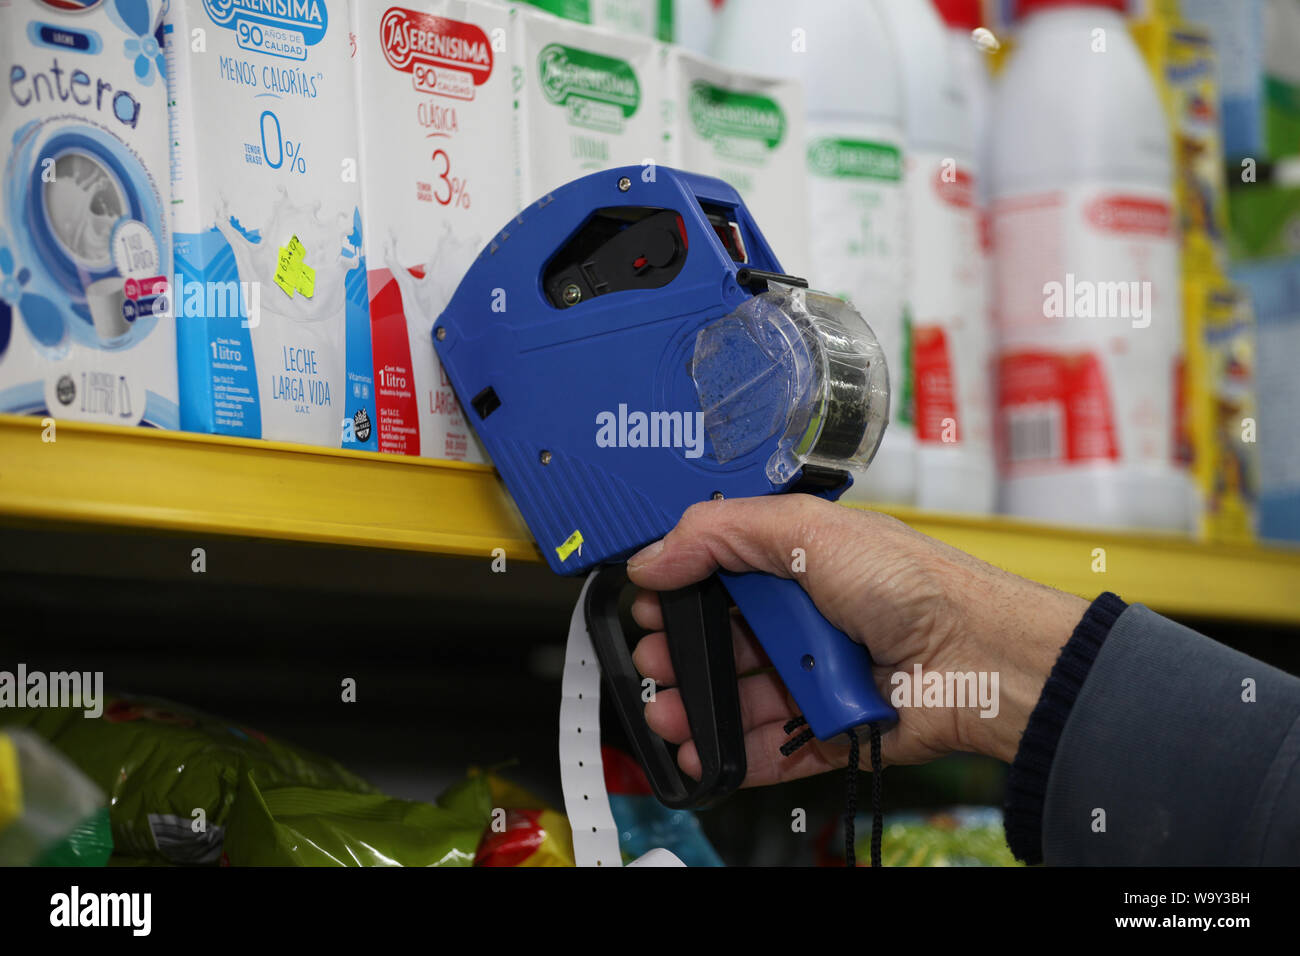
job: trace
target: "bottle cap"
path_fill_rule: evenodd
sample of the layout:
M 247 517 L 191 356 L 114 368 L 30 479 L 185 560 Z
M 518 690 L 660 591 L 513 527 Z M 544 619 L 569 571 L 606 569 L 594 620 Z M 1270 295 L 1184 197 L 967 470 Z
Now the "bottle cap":
M 934 6 L 948 27 L 974 30 L 982 25 L 982 13 L 980 0 L 934 0 Z
M 1121 13 L 1126 12 L 1126 0 L 1018 0 L 1016 11 L 1017 17 L 1022 18 L 1030 14 L 1044 9 L 1066 7 L 1102 7 L 1109 8 Z

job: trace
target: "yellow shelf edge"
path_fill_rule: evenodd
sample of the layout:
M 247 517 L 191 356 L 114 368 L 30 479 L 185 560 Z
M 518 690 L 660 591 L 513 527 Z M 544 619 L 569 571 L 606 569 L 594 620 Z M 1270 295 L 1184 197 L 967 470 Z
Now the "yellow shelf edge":
M 985 517 L 931 513 L 895 506 L 882 506 L 876 509 L 891 514 L 918 530 L 1016 574 L 1090 599 L 1109 589 L 1131 603 L 1141 603 L 1163 613 L 1244 621 L 1300 624 L 1300 550 L 1270 545 L 1212 544 L 1177 535 L 1038 524 L 1002 516 Z
M 69 420 L 56 420 L 55 433 L 65 430 L 110 438 L 116 442 L 155 441 L 248 450 L 261 454 L 272 450 L 316 457 L 337 458 L 377 462 L 385 465 L 460 470 L 490 475 L 495 472 L 491 465 L 311 445 L 242 437 L 167 430 L 144 427 L 126 427 Z M 36 417 L 0 413 L 0 430 L 11 428 L 28 431 L 44 432 L 46 419 Z
M 465 556 L 489 556 L 500 547 L 510 559 L 542 560 L 519 513 L 489 466 L 246 439 L 59 421 L 53 442 L 46 443 L 42 419 L 0 414 L 0 515 L 21 520 L 265 538 Z M 1015 573 L 1088 598 L 1106 590 L 1169 614 L 1300 625 L 1300 551 L 1268 546 L 1209 545 L 1178 536 L 1051 526 L 1008 518 L 929 513 L 901 507 L 880 506 L 914 528 Z M 1097 547 L 1105 550 L 1105 572 L 1093 572 Z
M 482 557 L 501 547 L 510 558 L 540 561 L 529 532 L 489 466 L 247 439 L 59 421 L 52 442 L 45 442 L 42 419 L 0 415 L 0 514 L 21 519 L 279 539 Z

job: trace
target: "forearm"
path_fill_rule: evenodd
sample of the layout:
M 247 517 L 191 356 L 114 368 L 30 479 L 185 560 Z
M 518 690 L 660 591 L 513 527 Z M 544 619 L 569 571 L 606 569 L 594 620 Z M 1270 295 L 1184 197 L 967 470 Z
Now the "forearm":
M 995 717 L 971 709 L 957 714 L 957 734 L 961 750 L 988 755 L 1010 764 L 1020 748 L 1022 735 L 1041 696 L 1050 672 L 1091 604 L 1085 599 L 1029 581 L 946 546 L 936 557 L 942 570 L 950 623 L 944 625 L 949 646 L 959 648 L 956 654 L 979 670 L 998 674 L 998 707 Z
M 987 582 L 972 599 L 971 611 L 980 622 L 977 626 L 992 638 L 985 644 L 990 668 L 999 672 L 999 710 L 996 718 L 971 717 L 965 724 L 969 729 L 966 748 L 1011 763 L 1020 747 L 1022 735 L 1041 696 L 1050 671 L 1090 605 L 1086 600 L 1004 574 Z

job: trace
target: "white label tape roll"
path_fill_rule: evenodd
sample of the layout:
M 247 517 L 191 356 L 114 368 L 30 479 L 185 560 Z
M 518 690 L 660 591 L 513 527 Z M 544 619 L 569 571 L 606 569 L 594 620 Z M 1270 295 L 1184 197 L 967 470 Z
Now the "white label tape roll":
M 578 866 L 622 866 L 618 835 L 605 786 L 600 748 L 600 668 L 587 629 L 584 611 L 586 597 L 596 571 L 587 578 L 572 614 L 563 672 L 559 735 L 559 750 L 562 786 L 566 809 L 573 834 L 575 861 Z
M 559 751 L 562 787 L 566 809 L 573 835 L 575 862 L 578 866 L 622 866 L 618 834 L 605 785 L 600 744 L 600 667 L 587 630 L 584 609 L 587 594 L 595 572 L 585 582 L 571 618 L 563 675 L 559 730 Z M 685 865 L 673 854 L 664 849 L 654 849 L 635 861 L 632 866 L 672 867 Z

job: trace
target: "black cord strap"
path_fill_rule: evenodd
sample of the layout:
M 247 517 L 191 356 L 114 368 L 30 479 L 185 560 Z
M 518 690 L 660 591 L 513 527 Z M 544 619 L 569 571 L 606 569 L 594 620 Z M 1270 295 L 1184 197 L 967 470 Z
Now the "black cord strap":
M 797 736 L 789 740 L 781 746 L 780 750 L 783 755 L 788 757 L 801 747 L 813 739 L 815 734 L 810 730 L 805 730 Z
M 871 866 L 881 867 L 881 850 L 883 830 L 883 819 L 881 734 L 879 724 L 871 722 L 868 726 L 870 733 L 870 755 L 872 775 L 872 805 Z M 860 757 L 859 740 L 855 730 L 849 729 L 846 733 L 849 739 L 850 747 L 846 786 L 845 843 L 845 867 L 856 867 L 855 828 L 857 809 L 857 785 Z M 785 742 L 780 748 L 782 754 L 788 757 L 815 737 L 809 728 Z M 807 724 L 806 718 L 800 715 L 787 722 L 783 731 L 788 735 Z
M 850 752 L 847 776 L 845 825 L 845 867 L 856 867 L 855 830 L 855 822 L 857 810 L 857 781 L 859 765 L 859 743 L 857 735 L 852 728 L 847 731 L 850 743 Z
M 872 779 L 872 804 L 873 816 L 871 846 L 871 859 L 873 867 L 881 867 L 881 852 L 883 829 L 883 806 L 882 787 L 883 765 L 881 749 L 881 733 L 879 723 L 869 723 Z

